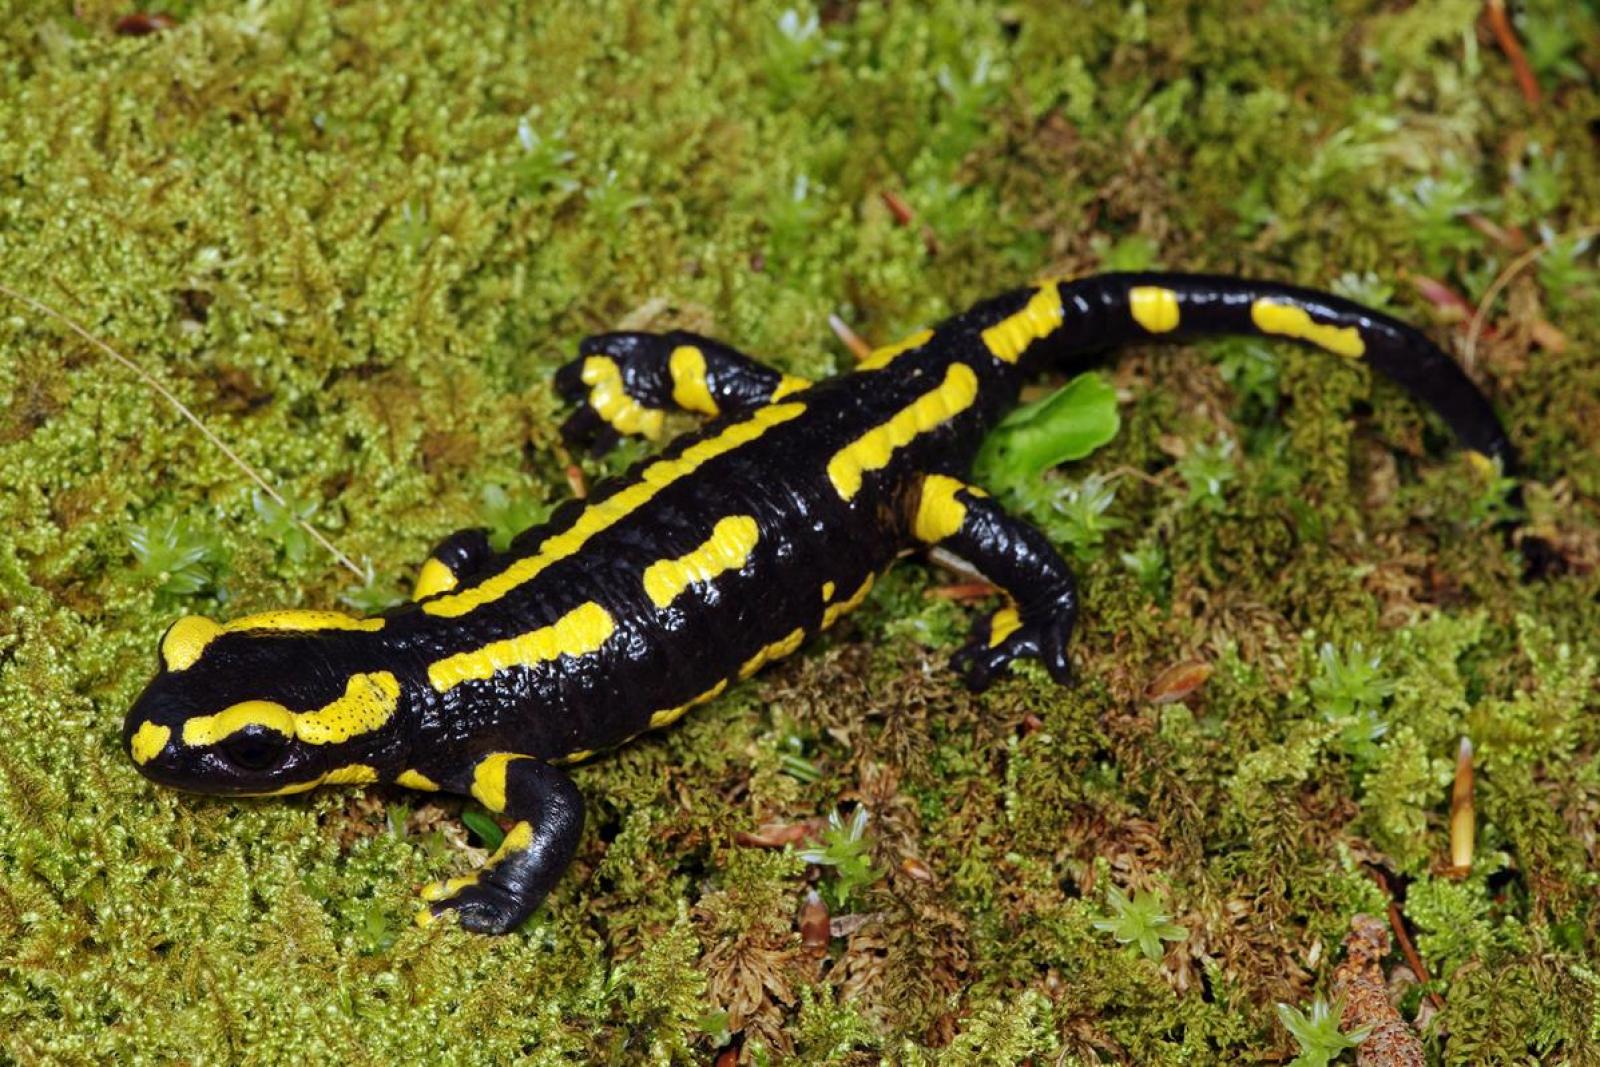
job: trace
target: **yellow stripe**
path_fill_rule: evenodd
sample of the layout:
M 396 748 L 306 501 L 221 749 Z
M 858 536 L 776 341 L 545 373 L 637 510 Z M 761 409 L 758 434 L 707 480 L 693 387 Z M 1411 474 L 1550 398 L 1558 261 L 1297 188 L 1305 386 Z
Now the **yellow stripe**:
M 668 362 L 668 370 L 673 383 L 673 397 L 678 406 L 686 410 L 714 416 L 720 413 L 714 398 L 710 393 L 707 381 L 707 367 L 704 355 L 699 348 L 692 346 L 679 346 L 671 352 Z
M 260 700 L 246 701 L 232 705 L 214 714 L 192 717 L 184 723 L 182 738 L 185 745 L 200 746 L 216 744 L 246 726 L 254 725 L 314 745 L 339 743 L 380 728 L 390 719 L 397 707 L 400 687 L 396 677 L 390 672 L 355 674 L 349 678 L 344 695 L 317 709 L 297 713 L 278 703 Z
M 622 434 L 640 434 L 652 440 L 660 438 L 664 425 L 666 412 L 645 407 L 627 393 L 619 367 L 614 360 L 605 356 L 590 356 L 584 362 L 581 373 L 582 380 L 591 386 L 588 402 L 591 408 L 607 423 Z
M 769 402 L 776 402 L 786 398 L 791 395 L 808 389 L 813 383 L 809 380 L 796 376 L 785 374 L 781 376 L 780 381 L 769 398 Z
M 806 635 L 803 628 L 797 628 L 785 637 L 766 646 L 749 659 L 740 670 L 741 679 L 750 677 L 766 664 L 791 654 L 803 643 Z
M 693 707 L 711 700 L 717 696 L 726 689 L 729 682 L 725 679 L 720 681 L 710 689 L 689 701 L 675 708 L 656 712 L 652 716 L 649 727 L 653 729 L 666 726 L 674 722 Z
M 924 328 L 895 343 L 875 349 L 857 364 L 856 370 L 870 371 L 884 368 L 900 355 L 918 349 L 933 337 L 933 330 Z
M 186 669 L 197 662 L 210 642 L 223 633 L 259 631 L 310 632 L 332 630 L 375 632 L 383 628 L 385 620 L 381 618 L 359 618 L 332 611 L 284 609 L 250 615 L 221 624 L 205 617 L 193 615 L 180 618 L 170 627 L 161 644 L 161 654 L 167 670 L 178 671 Z
M 424 562 L 418 573 L 414 586 L 412 596 L 412 600 L 421 600 L 429 596 L 454 589 L 458 583 L 456 575 L 441 561 L 435 558 L 430 558 Z
M 1033 341 L 1046 337 L 1059 327 L 1063 318 L 1063 308 L 1058 284 L 1048 281 L 1041 286 L 1021 310 L 982 332 L 982 340 L 996 359 L 1014 364 Z
M 643 582 L 646 593 L 657 608 L 665 608 L 692 584 L 710 581 L 726 571 L 743 569 L 760 538 L 756 520 L 749 516 L 729 516 L 717 522 L 708 540 L 684 556 L 674 560 L 664 560 L 651 565 L 644 571 Z
M 931 475 L 923 479 L 918 507 L 914 522 L 914 535 L 923 543 L 932 544 L 942 541 L 958 532 L 966 518 L 966 505 L 956 498 L 956 493 L 966 487 L 960 481 L 943 475 Z
M 440 790 L 439 784 L 415 769 L 407 769 L 399 774 L 395 779 L 395 783 L 409 789 L 432 792 Z
M 484 875 L 492 871 L 513 854 L 526 851 L 533 842 L 533 825 L 526 821 L 520 821 L 507 831 L 500 845 L 483 866 L 470 874 L 456 877 L 424 887 L 418 895 L 425 901 L 434 902 L 454 897 L 464 888 L 478 884 Z M 421 925 L 427 924 L 420 914 L 417 919 Z M 422 914 L 431 916 L 431 912 L 426 911 Z
M 828 605 L 825 609 L 821 626 L 825 630 L 830 628 L 844 615 L 856 609 L 863 603 L 873 586 L 875 579 L 874 575 L 869 574 L 854 594 L 846 600 Z
M 146 720 L 131 737 L 130 748 L 131 754 L 136 763 L 142 765 L 150 761 L 164 749 L 171 735 L 171 729 Z
M 379 781 L 379 775 L 374 767 L 364 764 L 351 764 L 336 768 L 309 780 L 287 784 L 276 789 L 259 793 L 239 794 L 247 796 L 265 797 L 291 795 L 310 791 L 322 785 L 361 784 L 370 784 Z
M 615 630 L 613 616 L 597 603 L 589 602 L 572 609 L 552 624 L 506 639 L 489 643 L 474 651 L 447 656 L 428 665 L 429 681 L 438 692 L 443 693 L 467 681 L 489 679 L 498 671 L 509 668 L 528 667 L 554 660 L 563 655 L 576 657 L 596 652 Z
M 977 395 L 977 377 L 973 370 L 962 362 L 950 365 L 942 384 L 924 394 L 909 405 L 835 454 L 828 464 L 828 475 L 840 496 L 848 502 L 860 490 L 863 473 L 883 468 L 889 463 L 895 450 L 911 442 L 917 435 L 934 429 L 971 406 Z
M 1177 294 L 1172 289 L 1152 286 L 1136 286 L 1129 291 L 1130 312 L 1134 320 L 1147 331 L 1153 333 L 1170 332 L 1179 325 L 1180 314 Z
M 474 768 L 473 782 L 470 788 L 471 795 L 482 803 L 491 811 L 497 813 L 504 811 L 507 803 L 506 792 L 507 769 L 511 762 L 529 757 L 513 753 L 495 753 L 481 759 Z
M 657 493 L 716 458 L 757 439 L 773 427 L 798 417 L 806 409 L 802 403 L 793 403 L 760 408 L 748 419 L 729 425 L 716 436 L 695 443 L 677 458 L 655 461 L 641 473 L 637 481 L 584 511 L 570 529 L 546 539 L 537 554 L 519 559 L 505 569 L 474 586 L 426 601 L 421 608 L 426 613 L 457 618 L 484 604 L 494 602 L 543 572 L 548 567 L 575 554 L 593 537 L 610 528 L 653 499 Z
M 1316 323 L 1303 308 L 1266 299 L 1258 299 L 1251 304 L 1252 322 L 1264 333 L 1303 340 L 1332 353 L 1349 358 L 1358 358 L 1365 354 L 1365 346 L 1358 329 L 1354 326 L 1342 327 Z

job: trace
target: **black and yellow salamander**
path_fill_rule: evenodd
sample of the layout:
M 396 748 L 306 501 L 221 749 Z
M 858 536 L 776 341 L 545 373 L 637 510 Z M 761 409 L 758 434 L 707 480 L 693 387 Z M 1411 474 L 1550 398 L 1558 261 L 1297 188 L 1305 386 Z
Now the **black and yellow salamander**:
M 429 887 L 421 922 L 453 909 L 470 930 L 501 933 L 521 924 L 561 876 L 579 843 L 584 801 L 562 766 L 667 724 L 826 630 L 863 602 L 880 574 L 908 548 L 937 548 L 968 563 L 1007 595 L 1007 605 L 980 621 L 953 665 L 978 689 L 1016 658 L 1036 658 L 1057 681 L 1069 677 L 1068 641 L 1079 608 L 1073 574 L 1053 544 L 966 479 L 982 438 L 1014 403 L 1029 372 L 1122 343 L 1244 333 L 1299 342 L 1375 367 L 1441 414 L 1467 449 L 1512 471 L 1514 452 L 1489 403 L 1451 359 L 1410 326 L 1346 300 L 1303 288 L 1203 275 L 1143 273 L 1046 282 L 997 297 L 874 353 L 849 373 L 816 383 L 779 373 L 721 343 L 688 333 L 616 333 L 589 338 L 555 383 L 580 408 L 564 427 L 570 437 L 603 449 L 623 434 L 660 435 L 667 411 L 695 412 L 709 421 L 519 536 L 505 553 L 492 552 L 481 529 L 450 536 L 421 568 L 413 601 L 373 618 L 304 610 L 268 612 L 222 623 L 194 615 L 177 620 L 160 640 L 158 673 L 128 714 L 123 737 L 134 764 L 158 784 L 224 796 L 291 794 L 324 784 L 377 783 L 470 795 L 512 823 L 502 846 L 479 872 Z

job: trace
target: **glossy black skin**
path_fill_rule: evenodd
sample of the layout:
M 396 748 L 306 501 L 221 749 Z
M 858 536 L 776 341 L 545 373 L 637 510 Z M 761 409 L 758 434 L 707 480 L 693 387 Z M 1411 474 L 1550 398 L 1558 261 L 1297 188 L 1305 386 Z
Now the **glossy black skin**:
M 805 411 L 682 477 L 568 557 L 502 598 L 459 617 L 438 617 L 416 602 L 391 611 L 381 632 L 225 633 L 185 672 L 159 674 L 128 717 L 127 738 L 145 720 L 173 725 L 242 700 L 271 699 L 294 709 L 318 708 L 339 695 L 352 673 L 391 670 L 403 685 L 399 710 L 383 728 L 338 745 L 310 746 L 290 740 L 275 765 L 254 771 L 232 764 L 225 751 L 172 746 L 140 769 L 161 783 L 206 793 L 262 792 L 352 763 L 371 765 L 385 781 L 410 768 L 455 793 L 469 790 L 478 760 L 497 751 L 535 757 L 513 767 L 507 814 L 534 823 L 536 845 L 461 899 L 434 904 L 435 913 L 454 906 L 471 928 L 499 933 L 522 921 L 552 884 L 576 847 L 582 801 L 552 761 L 618 744 L 648 729 L 652 714 L 689 702 L 738 672 L 752 654 L 800 628 L 815 634 L 824 614 L 821 586 L 832 581 L 841 600 L 918 543 L 911 530 L 925 475 L 942 474 L 964 480 L 983 437 L 1016 402 L 1022 382 L 1043 364 L 1060 366 L 1121 343 L 1181 340 L 1211 334 L 1257 334 L 1250 303 L 1263 296 L 1306 309 L 1316 323 L 1359 329 L 1366 361 L 1439 413 L 1465 445 L 1515 470 L 1514 451 L 1487 401 L 1451 360 L 1415 329 L 1331 294 L 1201 274 L 1121 274 L 1061 283 L 1063 324 L 1012 365 L 992 356 L 981 332 L 1027 305 L 1035 289 L 1007 292 L 943 323 L 920 349 L 900 356 L 884 369 L 842 375 L 781 399 Z M 500 572 L 577 522 L 583 513 L 636 482 L 643 470 L 716 436 L 764 405 L 781 376 L 717 343 L 690 335 L 610 334 L 583 342 L 581 357 L 556 377 L 561 393 L 582 405 L 589 389 L 580 378 L 584 357 L 603 353 L 616 361 L 629 394 L 649 407 L 672 403 L 666 354 L 686 342 L 706 353 L 709 385 L 723 414 L 623 475 L 560 509 L 548 524 L 520 535 L 507 554 L 491 554 L 480 533 L 463 531 L 435 553 L 459 578 L 458 592 Z M 1041 535 L 977 495 L 961 494 L 969 518 L 959 534 L 938 546 L 964 559 L 1015 598 L 1024 625 L 994 649 L 985 618 L 956 662 L 977 689 L 1017 657 L 1039 658 L 1059 681 L 1068 678 L 1067 642 L 1078 606 L 1068 566 Z M 426 681 L 429 662 L 540 628 L 587 601 L 609 610 L 618 629 L 598 652 L 514 669 L 437 694 Z M 886 468 L 865 474 L 858 495 L 845 502 L 826 474 L 834 454 L 927 392 L 958 362 L 976 373 L 979 393 L 971 407 L 895 451 Z M 660 611 L 646 597 L 639 577 L 649 565 L 693 551 L 719 518 L 753 515 L 760 541 L 746 566 L 691 589 Z M 1152 335 L 1130 317 L 1128 294 L 1133 286 L 1160 286 L 1178 294 L 1179 329 Z M 566 428 L 570 438 L 604 448 L 616 437 L 591 408 L 581 406 Z

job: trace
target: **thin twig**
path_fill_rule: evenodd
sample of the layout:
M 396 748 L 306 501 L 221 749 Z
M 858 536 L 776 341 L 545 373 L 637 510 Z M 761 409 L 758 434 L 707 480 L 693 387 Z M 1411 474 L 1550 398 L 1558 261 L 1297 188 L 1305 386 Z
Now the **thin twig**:
M 134 374 L 194 426 L 206 440 L 218 449 L 294 519 L 311 537 L 360 580 L 366 581 L 368 577 L 364 571 L 317 529 L 296 513 L 286 500 L 263 476 L 202 422 L 196 414 L 152 374 L 93 334 L 69 316 L 34 298 L 0 283 L 0 293 L 62 324 L 85 341 Z
M 1505 8 L 1504 0 L 1487 0 L 1486 7 L 1487 18 L 1494 36 L 1510 62 L 1522 94 L 1530 106 L 1538 106 L 1541 101 L 1540 87 L 1512 26 Z
M 1463 363 L 1468 370 L 1474 370 L 1477 343 L 1482 333 L 1487 313 L 1502 290 L 1519 274 L 1538 258 L 1559 242 L 1567 240 L 1583 240 L 1600 234 L 1600 226 L 1587 226 L 1553 236 L 1519 255 L 1504 268 L 1484 293 L 1471 320 L 1464 346 Z
M 1388 899 L 1387 913 L 1391 928 L 1402 954 L 1413 971 L 1425 986 L 1430 986 L 1432 981 L 1427 970 L 1406 931 L 1403 917 L 1384 873 L 1375 867 L 1368 866 L 1368 872 Z M 1443 999 L 1429 988 L 1426 994 L 1436 1009 L 1443 1010 L 1445 1006 Z

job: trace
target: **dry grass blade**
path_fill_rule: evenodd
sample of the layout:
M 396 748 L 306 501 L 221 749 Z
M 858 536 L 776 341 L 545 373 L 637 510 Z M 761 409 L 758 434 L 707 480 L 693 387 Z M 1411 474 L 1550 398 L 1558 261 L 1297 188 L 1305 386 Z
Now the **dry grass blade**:
M 1487 313 L 1503 289 L 1519 274 L 1557 243 L 1566 240 L 1581 240 L 1600 235 L 1600 226 L 1587 226 L 1550 237 L 1517 257 L 1501 271 L 1485 292 L 1479 303 L 1470 323 L 1464 347 L 1462 362 L 1469 371 L 1475 369 L 1475 359 L 1478 340 L 1483 332 Z
M 0 283 L 0 293 L 62 324 L 83 340 L 135 375 L 195 427 L 200 434 L 252 480 L 280 507 L 291 514 L 308 535 L 364 583 L 368 575 L 318 530 L 295 513 L 286 500 L 260 473 L 203 423 L 197 415 L 152 374 L 93 334 L 69 316 L 32 297 Z

